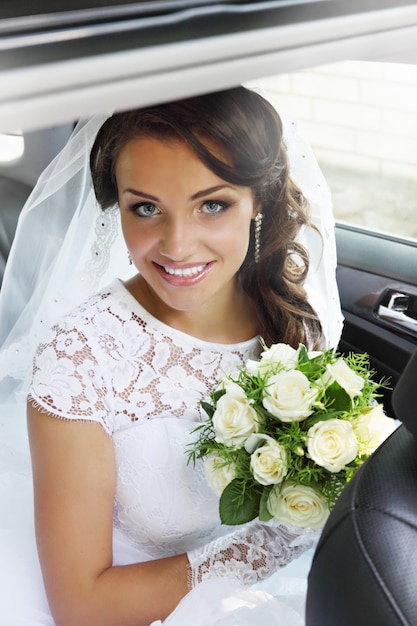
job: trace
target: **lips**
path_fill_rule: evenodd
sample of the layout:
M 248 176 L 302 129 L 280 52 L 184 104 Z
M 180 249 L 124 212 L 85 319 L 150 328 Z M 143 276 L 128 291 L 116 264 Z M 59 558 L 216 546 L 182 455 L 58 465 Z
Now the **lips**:
M 190 264 L 186 266 L 162 265 L 155 263 L 154 264 L 159 273 L 166 282 L 174 286 L 190 286 L 202 280 L 210 271 L 214 265 L 214 261 L 207 263 L 203 263 L 192 265 Z
M 184 268 L 177 268 L 162 266 L 166 273 L 173 276 L 184 277 L 196 276 L 204 270 L 207 264 L 201 264 L 201 265 Z

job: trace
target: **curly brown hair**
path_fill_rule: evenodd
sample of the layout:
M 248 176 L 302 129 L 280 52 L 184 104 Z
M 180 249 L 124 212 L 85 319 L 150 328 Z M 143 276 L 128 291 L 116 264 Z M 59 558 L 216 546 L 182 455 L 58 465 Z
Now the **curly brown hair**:
M 303 286 L 309 267 L 308 251 L 295 239 L 303 226 L 314 228 L 309 220 L 309 206 L 301 191 L 290 177 L 281 119 L 272 105 L 256 92 L 242 87 L 235 88 L 141 109 L 115 114 L 107 120 L 98 132 L 90 157 L 91 172 L 96 196 L 101 208 L 106 209 L 118 203 L 118 196 L 115 173 L 118 155 L 125 144 L 138 137 L 177 138 L 187 143 L 206 166 L 222 179 L 236 185 L 250 186 L 263 214 L 259 263 L 255 263 L 254 237 L 252 231 L 247 256 L 239 271 L 243 288 L 256 305 L 262 336 L 266 344 L 285 342 L 297 348 L 300 342 L 312 348 L 323 348 L 324 340 L 321 325 L 317 315 L 309 303 Z M 207 147 L 208 143 L 218 146 L 228 157 L 228 164 L 216 157 Z

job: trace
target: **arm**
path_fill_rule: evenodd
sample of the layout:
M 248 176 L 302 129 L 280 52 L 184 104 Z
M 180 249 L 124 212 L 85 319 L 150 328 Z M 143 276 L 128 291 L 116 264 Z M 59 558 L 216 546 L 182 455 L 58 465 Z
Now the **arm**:
M 38 550 L 48 598 L 57 626 L 115 626 L 141 626 L 166 617 L 187 592 L 187 556 L 182 555 L 140 564 L 118 567 L 112 567 L 112 524 L 115 477 L 113 443 L 100 425 L 94 423 L 62 420 L 46 415 L 29 403 L 28 410 L 28 425 L 34 478 L 35 518 Z
M 112 523 L 115 480 L 115 471 L 112 441 L 99 424 L 58 419 L 39 412 L 33 405 L 28 406 L 28 420 L 35 488 L 35 513 L 38 548 L 48 598 L 57 626 L 108 626 L 139 626 L 168 616 L 190 588 L 207 579 L 227 576 L 236 578 L 248 586 L 264 579 L 310 547 L 314 540 L 300 537 L 301 531 L 280 525 L 253 524 L 235 528 L 233 532 L 185 555 L 121 567 L 112 567 Z
M 188 553 L 190 572 L 190 586 L 193 587 L 203 581 L 226 576 L 238 578 L 243 584 L 250 586 L 264 580 L 299 556 L 305 551 L 315 545 L 319 534 L 315 532 L 306 533 L 300 528 L 292 527 L 274 522 L 266 523 L 257 521 L 248 525 L 237 527 L 231 534 L 221 537 L 202 547 L 193 550 Z

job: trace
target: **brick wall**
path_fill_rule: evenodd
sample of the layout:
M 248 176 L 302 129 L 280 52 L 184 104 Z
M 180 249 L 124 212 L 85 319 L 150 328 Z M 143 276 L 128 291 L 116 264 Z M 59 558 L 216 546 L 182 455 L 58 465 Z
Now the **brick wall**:
M 310 142 L 332 190 L 336 219 L 417 239 L 417 66 L 368 62 L 346 61 L 256 81 L 256 86 L 270 93 L 277 108 L 296 117 Z
M 256 82 L 262 87 L 274 93 L 281 109 L 297 116 L 320 161 L 381 175 L 412 177 L 416 178 L 417 170 L 417 66 L 379 63 L 347 61 L 289 74 L 283 74 Z

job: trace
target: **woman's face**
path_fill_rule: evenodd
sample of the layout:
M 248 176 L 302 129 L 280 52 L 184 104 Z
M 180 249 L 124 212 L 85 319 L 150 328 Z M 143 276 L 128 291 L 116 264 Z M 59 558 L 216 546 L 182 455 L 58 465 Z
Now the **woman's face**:
M 160 310 L 191 311 L 196 312 L 203 309 L 207 312 L 233 311 L 233 302 L 238 288 L 236 275 L 246 256 L 249 244 L 250 222 L 256 213 L 252 191 L 249 187 L 235 186 L 221 179 L 203 164 L 188 146 L 180 140 L 143 137 L 131 141 L 122 148 L 116 164 L 116 178 L 123 233 L 132 260 L 151 294 L 153 313 L 158 316 Z M 227 157 L 217 150 L 215 155 L 225 161 Z

